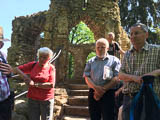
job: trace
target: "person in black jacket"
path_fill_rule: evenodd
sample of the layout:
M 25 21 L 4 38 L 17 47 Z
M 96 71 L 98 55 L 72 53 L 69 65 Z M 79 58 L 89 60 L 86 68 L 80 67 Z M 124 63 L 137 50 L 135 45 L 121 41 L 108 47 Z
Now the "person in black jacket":
M 123 51 L 119 44 L 115 41 L 114 42 L 115 36 L 116 35 L 112 32 L 110 32 L 108 33 L 108 37 L 107 39 L 109 43 L 109 48 L 108 52 L 109 54 L 117 57 L 120 58 L 120 54 L 122 55 L 126 52 L 124 51 Z M 121 82 L 116 85 L 115 94 L 115 120 L 117 120 L 119 107 L 122 105 L 123 97 L 123 95 L 121 91 L 122 89 L 122 84 Z
M 109 48 L 108 53 L 111 55 L 117 56 L 116 52 L 117 54 L 117 52 L 121 54 L 122 55 L 126 52 L 123 50 L 122 49 L 119 44 L 115 41 L 114 42 L 115 36 L 116 35 L 112 32 L 109 32 L 108 35 L 107 39 L 109 43 Z

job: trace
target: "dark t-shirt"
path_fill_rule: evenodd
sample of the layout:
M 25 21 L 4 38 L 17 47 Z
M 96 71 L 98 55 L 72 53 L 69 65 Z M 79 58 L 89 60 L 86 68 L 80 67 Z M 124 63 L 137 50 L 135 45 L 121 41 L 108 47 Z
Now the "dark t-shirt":
M 118 52 L 120 50 L 119 45 L 116 41 L 115 43 L 111 44 L 109 44 L 109 48 L 108 53 L 111 55 L 115 55 L 117 51 Z

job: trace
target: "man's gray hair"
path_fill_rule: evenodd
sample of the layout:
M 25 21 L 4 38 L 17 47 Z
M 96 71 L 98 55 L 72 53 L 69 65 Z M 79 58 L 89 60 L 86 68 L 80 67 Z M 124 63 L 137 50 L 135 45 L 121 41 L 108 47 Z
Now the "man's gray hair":
M 141 28 L 144 32 L 148 32 L 148 28 L 145 24 L 141 23 L 137 23 L 133 25 L 130 27 L 135 27 L 140 26 Z
M 108 40 L 104 38 L 101 38 L 96 41 L 96 46 L 97 44 L 98 43 L 104 43 L 108 48 L 109 46 Z
M 51 57 L 53 56 L 53 51 L 47 47 L 43 47 L 39 49 L 38 48 L 37 55 L 38 59 L 40 57 L 38 56 L 42 53 L 47 54 Z
M 108 35 L 112 34 L 114 40 L 115 37 L 115 34 L 113 32 L 109 32 Z

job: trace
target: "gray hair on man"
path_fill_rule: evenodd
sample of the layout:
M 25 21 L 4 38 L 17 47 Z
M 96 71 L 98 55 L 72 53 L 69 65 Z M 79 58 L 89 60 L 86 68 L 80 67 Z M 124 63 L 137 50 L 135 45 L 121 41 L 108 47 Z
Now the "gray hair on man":
M 96 46 L 97 44 L 98 43 L 104 43 L 108 49 L 109 45 L 108 40 L 104 38 L 101 38 L 96 41 Z
M 39 57 L 39 55 L 42 54 L 48 54 L 51 58 L 53 55 L 53 51 L 47 47 L 43 47 L 39 49 L 38 48 L 37 55 L 38 59 Z
M 141 28 L 144 32 L 148 32 L 148 28 L 145 24 L 141 23 L 137 23 L 133 25 L 130 27 L 135 27 L 140 26 Z
M 115 34 L 113 32 L 109 32 L 108 35 L 110 35 L 110 33 L 113 37 L 113 40 L 115 38 Z

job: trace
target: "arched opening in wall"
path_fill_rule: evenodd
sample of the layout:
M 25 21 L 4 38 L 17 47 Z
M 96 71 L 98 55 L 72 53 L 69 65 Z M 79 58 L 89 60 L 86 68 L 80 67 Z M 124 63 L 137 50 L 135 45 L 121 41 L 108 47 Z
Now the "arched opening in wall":
M 81 20 L 81 22 L 74 27 L 73 27 L 71 31 L 70 30 L 69 39 L 70 43 L 75 44 L 83 44 L 94 43 L 95 41 L 94 37 L 94 33 L 91 31 L 89 27 L 87 27 L 87 25 L 83 22 Z
M 89 53 L 88 57 L 87 55 L 86 64 L 88 61 L 88 60 L 95 56 L 96 56 L 96 52 L 93 52 Z
M 94 34 L 90 29 L 85 23 L 81 21 L 81 22 L 71 29 L 69 36 L 69 40 L 72 45 L 75 45 L 73 46 L 78 48 L 76 49 L 72 48 L 71 47 L 69 52 L 77 54 L 75 53 L 77 52 L 79 47 L 84 44 L 95 43 Z M 72 57 L 70 53 L 69 54 L 69 64 L 68 69 L 69 73 L 68 71 L 69 75 L 68 73 L 69 78 L 75 77 L 77 75 L 74 75 L 74 65 L 76 66 L 78 65 L 75 65 L 74 59 L 72 59 Z M 76 69 L 78 69 L 77 67 Z
M 68 62 L 69 60 L 68 69 L 68 73 L 67 71 L 68 75 L 68 78 L 71 79 L 73 78 L 74 72 L 74 58 L 71 53 L 68 53 L 68 60 L 69 58 Z

